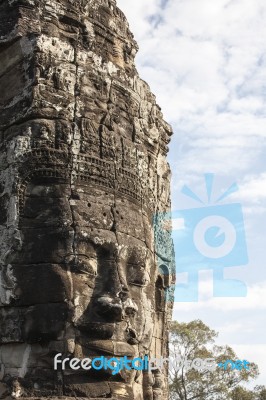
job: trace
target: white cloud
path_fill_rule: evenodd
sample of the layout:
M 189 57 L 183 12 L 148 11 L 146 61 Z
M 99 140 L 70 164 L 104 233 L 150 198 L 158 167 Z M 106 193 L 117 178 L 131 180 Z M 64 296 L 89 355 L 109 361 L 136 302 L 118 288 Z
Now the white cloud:
M 171 121 L 178 137 L 175 142 L 178 147 L 184 143 L 188 144 L 188 149 L 177 161 L 181 166 L 180 175 L 194 170 L 201 172 L 209 170 L 231 174 L 233 170 L 241 174 L 251 168 L 258 152 L 265 151 L 266 123 L 266 61 L 265 52 L 266 26 L 265 22 L 266 6 L 264 0 L 200 0 L 169 0 L 164 9 L 159 7 L 160 2 L 156 0 L 130 3 L 124 0 L 119 0 L 118 4 L 125 10 L 135 34 L 140 43 L 140 52 L 137 61 L 141 76 L 147 79 L 158 99 L 167 119 Z M 172 151 L 173 160 L 176 157 Z
M 264 172 L 256 175 L 246 176 L 242 184 L 240 185 L 240 189 L 239 196 L 241 200 L 246 202 L 250 204 L 261 205 L 265 206 L 266 208 L 266 172 Z
M 247 297 L 239 298 L 227 297 L 223 298 L 213 297 L 212 290 L 212 280 L 207 281 L 199 282 L 200 288 L 200 294 L 198 302 L 192 303 L 175 302 L 174 307 L 174 312 L 177 316 L 179 312 L 190 311 L 197 313 L 197 311 L 202 310 L 232 311 L 243 310 L 251 311 L 252 310 L 266 310 L 266 301 L 265 297 L 266 287 L 266 281 L 261 283 L 254 284 L 248 287 L 248 292 Z

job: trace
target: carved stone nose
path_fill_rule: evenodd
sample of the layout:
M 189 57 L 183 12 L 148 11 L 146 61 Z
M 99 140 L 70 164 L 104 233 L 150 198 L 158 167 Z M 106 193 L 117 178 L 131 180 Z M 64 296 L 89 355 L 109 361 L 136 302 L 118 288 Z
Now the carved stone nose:
M 105 295 L 98 298 L 96 302 L 96 313 L 102 317 L 107 321 L 116 322 L 122 321 L 126 316 L 134 316 L 138 310 L 137 306 L 128 296 L 122 300 L 120 297 L 114 297 L 109 295 Z
M 107 321 L 116 322 L 121 321 L 123 318 L 123 308 L 121 299 L 118 297 L 114 297 L 109 295 L 106 295 L 99 297 L 96 302 L 96 313 L 102 317 Z
M 129 316 L 133 316 L 137 313 L 138 309 L 137 305 L 133 301 L 131 298 L 127 298 L 127 299 L 123 305 L 124 310 L 126 315 Z

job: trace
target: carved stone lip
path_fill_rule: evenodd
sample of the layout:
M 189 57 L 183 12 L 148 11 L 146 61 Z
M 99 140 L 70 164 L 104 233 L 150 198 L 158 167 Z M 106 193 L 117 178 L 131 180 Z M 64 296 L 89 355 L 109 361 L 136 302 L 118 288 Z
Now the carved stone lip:
M 95 350 L 100 353 L 107 354 L 118 357 L 128 356 L 129 357 L 134 357 L 136 353 L 134 346 L 131 345 L 125 342 L 112 340 L 92 340 L 86 339 L 88 340 L 81 340 L 81 345 L 82 345 L 89 349 Z
M 115 327 L 115 323 L 111 323 L 93 322 L 88 322 L 80 320 L 76 325 L 79 330 L 84 336 L 85 333 L 85 338 L 94 338 L 91 340 L 107 340 L 111 339 L 114 333 Z

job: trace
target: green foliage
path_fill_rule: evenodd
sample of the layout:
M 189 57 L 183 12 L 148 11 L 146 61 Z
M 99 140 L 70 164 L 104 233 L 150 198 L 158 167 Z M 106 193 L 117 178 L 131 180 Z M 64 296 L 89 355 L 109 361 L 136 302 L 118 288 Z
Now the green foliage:
M 254 364 L 249 365 L 250 370 L 232 370 L 229 366 L 226 370 L 217 367 L 214 371 L 203 370 L 187 369 L 182 364 L 173 362 L 170 368 L 170 400 L 228 400 L 233 392 L 241 383 L 248 382 L 258 376 L 258 367 Z M 237 360 L 238 358 L 232 348 L 228 346 L 219 346 L 215 345 L 215 339 L 218 335 L 215 331 L 211 329 L 200 320 L 196 320 L 188 323 L 179 323 L 175 320 L 172 324 L 170 338 L 170 353 L 172 360 L 183 358 L 190 360 L 198 358 L 204 359 L 209 358 L 214 358 L 217 363 L 229 360 Z M 253 400 L 253 397 L 248 397 L 248 390 L 245 397 L 240 400 Z M 238 400 L 237 396 L 231 400 Z M 265 400 L 263 398 L 258 400 Z
M 236 388 L 232 391 L 230 399 L 233 400 L 266 400 L 266 390 L 265 386 L 256 386 L 254 390 L 248 390 L 242 387 L 238 387 Z
M 230 399 L 233 400 L 255 400 L 254 393 L 248 390 L 241 387 L 237 387 L 232 391 Z
M 260 386 L 256 386 L 255 389 L 255 400 L 266 400 L 266 387 L 261 385 Z

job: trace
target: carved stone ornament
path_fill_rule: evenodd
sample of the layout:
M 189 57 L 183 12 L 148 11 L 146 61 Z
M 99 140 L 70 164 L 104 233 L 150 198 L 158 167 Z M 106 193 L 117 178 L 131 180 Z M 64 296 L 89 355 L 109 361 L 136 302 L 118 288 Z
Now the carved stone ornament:
M 170 126 L 164 121 L 159 107 L 147 84 L 141 80 L 133 63 L 138 48 L 124 15 L 112 0 L 1 0 L 0 5 L 0 273 L 0 399 L 93 399 L 166 400 L 168 395 L 167 366 L 153 371 L 123 370 L 114 375 L 111 370 L 74 370 L 69 367 L 54 369 L 54 356 L 60 352 L 63 358 L 129 357 L 168 357 L 168 329 L 173 305 L 168 296 L 174 281 L 172 236 L 154 229 L 154 221 L 170 209 L 170 172 L 166 157 L 172 131 Z

